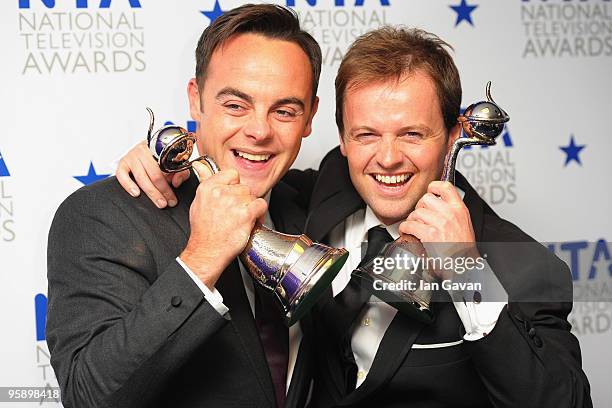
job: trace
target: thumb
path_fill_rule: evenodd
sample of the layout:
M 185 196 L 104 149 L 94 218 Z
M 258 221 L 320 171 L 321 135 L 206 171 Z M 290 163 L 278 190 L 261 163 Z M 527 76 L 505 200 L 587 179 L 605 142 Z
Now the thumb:
M 251 214 L 255 220 L 260 220 L 263 224 L 263 220 L 268 207 L 267 202 L 262 198 L 258 198 L 249 204 L 248 208 Z
M 206 165 L 198 161 L 194 161 L 192 165 L 192 167 L 200 183 L 212 177 L 213 173 L 211 169 Z

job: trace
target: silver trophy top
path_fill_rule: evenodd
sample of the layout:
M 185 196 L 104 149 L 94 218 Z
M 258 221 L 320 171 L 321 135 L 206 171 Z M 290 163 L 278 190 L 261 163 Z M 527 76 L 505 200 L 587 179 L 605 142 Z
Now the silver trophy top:
M 489 81 L 486 86 L 486 101 L 480 101 L 470 105 L 458 119 L 462 125 L 464 131 L 469 138 L 478 138 L 482 143 L 478 144 L 495 144 L 494 139 L 502 133 L 505 123 L 509 121 L 509 116 L 493 99 L 490 92 L 491 82 Z
M 490 92 L 491 82 L 489 81 L 486 86 L 486 101 L 480 101 L 470 105 L 457 120 L 461 124 L 466 137 L 460 137 L 456 140 L 447 156 L 442 178 L 443 181 L 448 181 L 454 184 L 456 162 L 459 151 L 465 146 L 470 145 L 493 145 L 497 142 L 495 140 L 503 131 L 505 123 L 509 121 L 509 116 L 493 99 Z
M 152 110 L 147 107 L 150 117 L 150 121 L 147 136 L 147 144 L 152 154 L 162 171 L 168 173 L 178 172 L 192 167 L 193 161 L 199 161 L 210 169 L 212 174 L 219 172 L 219 167 L 211 156 L 202 156 L 190 161 L 196 141 L 195 134 L 177 125 L 168 125 L 163 127 L 152 133 L 154 124 L 154 115 Z
M 147 145 L 153 156 L 157 161 L 162 171 L 168 173 L 181 171 L 192 166 L 189 160 L 193 152 L 196 139 L 194 134 L 179 126 L 175 125 L 168 125 L 163 127 L 152 133 L 154 124 L 154 115 L 151 108 L 146 108 L 150 115 L 150 121 L 147 136 Z

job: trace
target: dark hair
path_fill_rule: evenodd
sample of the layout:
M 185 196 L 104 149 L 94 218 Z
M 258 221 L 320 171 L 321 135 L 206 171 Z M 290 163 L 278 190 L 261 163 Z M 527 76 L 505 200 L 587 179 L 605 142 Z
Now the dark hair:
M 336 99 L 336 122 L 341 135 L 344 131 L 343 114 L 344 97 L 347 89 L 357 87 L 376 81 L 392 79 L 399 80 L 405 75 L 423 69 L 431 78 L 435 85 L 445 125 L 448 132 L 456 124 L 460 109 L 462 92 L 459 73 L 447 49 L 453 50 L 451 46 L 435 35 L 419 29 L 411 29 L 387 26 L 367 33 L 359 37 L 350 47 L 342 61 L 335 81 Z
M 316 97 L 321 68 L 322 55 L 320 47 L 314 38 L 308 33 L 300 28 L 298 16 L 292 9 L 272 4 L 248 4 L 233 9 L 214 20 L 214 22 L 204 30 L 198 42 L 196 50 L 196 70 L 195 74 L 200 90 L 205 82 L 207 68 L 213 52 L 233 35 L 243 33 L 251 33 L 260 34 L 267 37 L 291 42 L 300 46 L 307 56 L 310 62 L 312 71 L 312 99 Z

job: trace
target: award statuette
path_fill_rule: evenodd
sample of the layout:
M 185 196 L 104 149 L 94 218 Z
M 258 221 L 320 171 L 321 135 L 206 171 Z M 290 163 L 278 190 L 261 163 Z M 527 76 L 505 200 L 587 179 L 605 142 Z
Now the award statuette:
M 307 313 L 323 292 L 330 284 L 344 264 L 348 256 L 348 250 L 338 249 L 314 242 L 305 235 L 292 235 L 276 232 L 257 222 L 251 233 L 249 241 L 239 257 L 253 279 L 274 294 L 281 308 L 287 325 L 291 326 Z M 152 134 L 154 123 L 154 113 L 148 108 L 150 116 L 150 123 L 147 139 L 148 147 L 162 170 L 167 173 L 182 171 L 191 167 L 194 161 L 199 161 L 208 167 L 214 175 L 220 169 L 210 156 L 202 156 L 190 162 L 196 140 L 194 134 L 179 126 L 174 125 L 164 126 Z
M 411 270 L 396 267 L 388 268 L 375 267 L 373 260 L 365 265 L 353 272 L 362 279 L 368 291 L 395 307 L 400 311 L 426 323 L 431 323 L 434 317 L 431 308 L 432 291 L 427 289 L 436 278 L 425 268 L 418 266 Z M 466 136 L 457 138 L 446 157 L 442 180 L 454 183 L 456 162 L 459 151 L 466 145 L 492 145 L 496 143 L 495 139 L 502 133 L 505 123 L 509 121 L 509 115 L 493 101 L 490 93 L 491 81 L 486 84 L 486 93 L 487 101 L 481 101 L 470 105 L 458 119 Z M 397 259 L 404 257 L 426 257 L 427 253 L 423 245 L 414 235 L 403 235 L 395 241 L 387 245 L 378 257 Z M 393 291 L 379 291 L 374 289 L 374 280 L 400 287 L 405 287 L 409 285 L 415 290 Z

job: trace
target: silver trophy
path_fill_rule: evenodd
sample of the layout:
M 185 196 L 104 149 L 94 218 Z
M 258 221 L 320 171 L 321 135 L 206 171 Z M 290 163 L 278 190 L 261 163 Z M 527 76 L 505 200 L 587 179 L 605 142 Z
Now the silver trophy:
M 384 268 L 376 267 L 373 260 L 353 272 L 363 280 L 369 292 L 403 312 L 425 323 L 432 323 L 434 316 L 431 307 L 432 292 L 429 288 L 436 279 L 428 268 L 416 267 L 412 270 L 404 268 Z M 495 103 L 490 94 L 491 81 L 486 84 L 486 101 L 481 101 L 470 105 L 458 119 L 466 136 L 457 138 L 446 157 L 442 177 L 443 181 L 455 182 L 455 170 L 457 157 L 460 150 L 467 145 L 496 145 L 496 139 L 502 132 L 506 122 L 510 121 L 508 114 Z M 384 248 L 379 257 L 396 259 L 406 257 L 415 257 L 427 258 L 427 253 L 421 241 L 413 235 L 403 235 Z M 374 289 L 374 280 L 379 280 L 390 287 L 401 288 L 410 287 L 410 290 L 401 290 L 387 291 Z
M 259 284 L 268 289 L 277 298 L 287 325 L 291 326 L 307 313 L 323 292 L 329 286 L 344 264 L 348 256 L 347 249 L 338 249 L 314 242 L 305 235 L 292 235 L 276 232 L 264 226 L 258 222 L 253 229 L 249 240 L 244 250 L 239 257 L 253 279 Z M 152 134 L 154 123 L 154 113 L 148 108 L 150 116 L 150 123 L 147 138 L 148 147 L 162 170 L 167 173 L 176 172 L 191 168 L 193 161 L 199 161 L 208 167 L 213 174 L 220 170 L 212 157 L 204 156 L 190 160 L 196 140 L 195 135 L 181 127 L 174 125 L 164 126 Z

